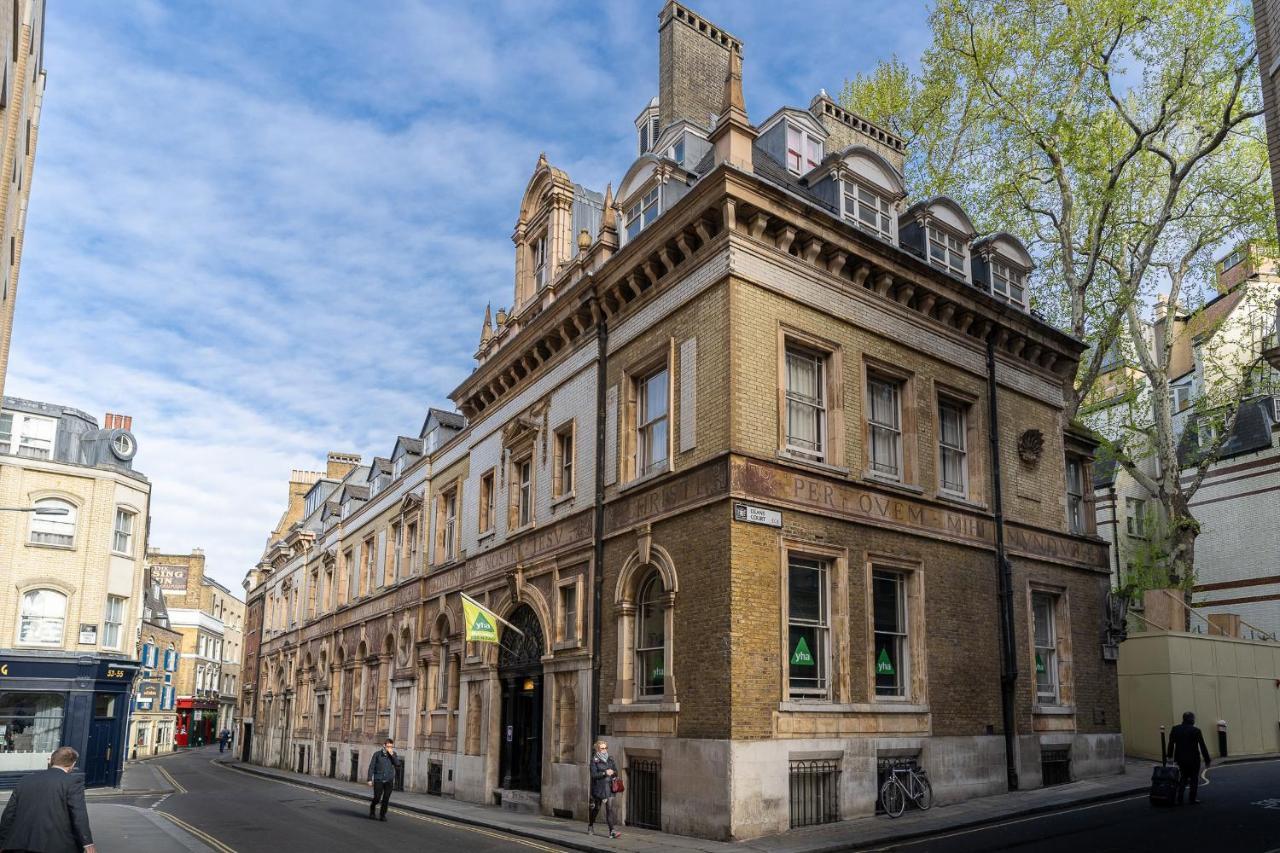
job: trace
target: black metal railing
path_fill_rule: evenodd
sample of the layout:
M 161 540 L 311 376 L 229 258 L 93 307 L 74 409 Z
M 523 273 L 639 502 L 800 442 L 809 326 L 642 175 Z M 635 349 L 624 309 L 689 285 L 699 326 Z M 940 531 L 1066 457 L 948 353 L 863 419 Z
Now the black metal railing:
M 790 778 L 790 824 L 791 828 L 830 823 L 839 821 L 839 786 L 840 776 L 839 761 L 835 759 L 790 760 L 789 772 Z
M 649 759 L 631 758 L 627 764 L 625 781 L 627 788 L 627 824 L 636 827 L 661 830 L 661 763 L 659 759 Z

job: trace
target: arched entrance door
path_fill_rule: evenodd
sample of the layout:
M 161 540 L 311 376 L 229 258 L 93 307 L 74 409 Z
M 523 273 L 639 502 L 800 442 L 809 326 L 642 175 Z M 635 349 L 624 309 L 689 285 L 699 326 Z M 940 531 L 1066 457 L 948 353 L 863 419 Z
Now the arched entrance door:
M 532 791 L 540 791 L 542 754 L 542 657 L 545 647 L 542 627 L 534 611 L 528 605 L 521 605 L 508 620 L 523 632 L 524 636 L 508 630 L 502 630 L 498 664 L 499 676 L 502 683 L 502 713 L 500 775 L 502 788 Z

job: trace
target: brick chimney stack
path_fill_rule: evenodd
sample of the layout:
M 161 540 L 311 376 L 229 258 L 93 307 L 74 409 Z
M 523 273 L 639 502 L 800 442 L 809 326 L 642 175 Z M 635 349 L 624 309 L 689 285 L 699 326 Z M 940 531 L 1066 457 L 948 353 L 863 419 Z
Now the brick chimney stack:
M 132 426 L 132 417 L 125 415 L 107 412 L 104 416 L 104 429 L 123 429 L 130 432 Z
M 742 44 L 740 40 L 673 0 L 665 5 L 659 16 L 659 112 L 660 128 L 665 129 L 678 120 L 687 120 L 709 131 L 713 126 L 712 116 L 720 111 L 725 80 L 728 75 L 731 52 L 742 53 Z

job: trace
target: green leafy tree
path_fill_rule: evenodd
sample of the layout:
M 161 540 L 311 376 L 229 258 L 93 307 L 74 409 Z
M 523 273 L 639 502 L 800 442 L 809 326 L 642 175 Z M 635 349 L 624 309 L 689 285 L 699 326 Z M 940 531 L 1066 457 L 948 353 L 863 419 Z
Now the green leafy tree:
M 1215 440 L 1201 449 L 1198 471 L 1189 484 L 1182 482 L 1168 368 L 1173 341 L 1171 324 L 1149 326 L 1145 309 L 1161 291 L 1183 311 L 1213 294 L 1213 253 L 1229 241 L 1257 238 L 1273 241 L 1274 226 L 1252 19 L 1245 4 L 1223 0 L 940 0 L 930 15 L 932 39 L 915 72 L 896 57 L 847 82 L 840 98 L 846 107 L 893 129 L 908 141 L 907 181 L 920 198 L 944 192 L 962 203 L 982 231 L 1009 231 L 1025 241 L 1039 265 L 1031 286 L 1031 306 L 1090 345 L 1067 399 L 1069 417 L 1087 417 L 1101 403 L 1125 408 L 1102 433 L 1109 453 L 1157 499 L 1168 521 L 1164 542 L 1170 576 L 1180 582 L 1193 576 L 1196 524 L 1188 503 L 1210 465 L 1219 457 L 1243 398 L 1255 392 L 1262 372 L 1256 359 L 1238 354 L 1202 405 L 1223 425 Z M 1118 383 L 1112 368 L 1117 357 L 1128 366 Z

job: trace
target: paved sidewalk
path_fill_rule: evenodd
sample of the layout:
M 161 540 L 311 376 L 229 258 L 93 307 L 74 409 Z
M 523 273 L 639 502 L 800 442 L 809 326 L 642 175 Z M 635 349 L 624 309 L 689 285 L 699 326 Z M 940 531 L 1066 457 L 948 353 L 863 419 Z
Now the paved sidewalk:
M 86 795 L 114 796 L 124 793 L 133 795 L 145 793 L 153 793 L 160 794 L 173 792 L 174 788 L 162 772 L 159 765 L 147 762 L 127 762 L 123 772 L 120 788 L 91 789 Z
M 136 806 L 90 802 L 87 806 L 96 849 L 104 853 L 173 853 L 178 850 L 193 853 L 214 853 L 214 849 L 157 812 Z
M 895 820 L 884 816 L 864 817 L 745 842 L 717 842 L 621 826 L 622 839 L 586 835 L 584 823 L 408 792 L 395 792 L 391 803 L 396 807 L 462 823 L 481 826 L 577 850 L 646 853 L 673 851 L 680 853 L 833 853 L 892 843 L 948 831 L 1145 792 L 1149 786 L 1151 761 L 1129 760 L 1124 774 L 1080 781 L 1054 787 L 971 799 L 957 804 L 936 806 L 927 812 L 910 811 Z M 344 795 L 368 798 L 368 786 L 246 764 L 232 759 L 220 759 L 219 763 L 262 776 Z

